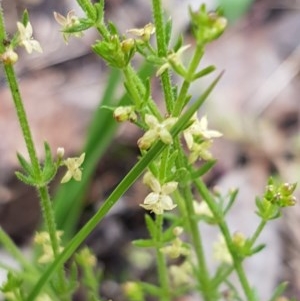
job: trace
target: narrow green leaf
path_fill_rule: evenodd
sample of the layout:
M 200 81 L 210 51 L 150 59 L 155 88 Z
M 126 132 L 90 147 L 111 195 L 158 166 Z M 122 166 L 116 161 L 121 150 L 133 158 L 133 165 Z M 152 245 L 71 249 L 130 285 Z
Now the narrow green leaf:
M 32 175 L 33 170 L 31 164 L 19 153 L 17 153 L 17 157 L 20 164 L 23 169 L 25 170 L 28 175 Z
M 276 288 L 272 296 L 269 300 L 270 301 L 276 301 L 283 293 L 286 289 L 288 284 L 288 282 L 283 282 L 279 284 Z
M 135 246 L 143 248 L 148 248 L 153 247 L 155 246 L 155 242 L 153 240 L 149 239 L 140 239 L 132 241 L 132 244 Z
M 211 73 L 216 70 L 215 66 L 209 66 L 205 68 L 200 71 L 193 76 L 193 80 L 195 80 L 207 75 Z
M 26 27 L 29 21 L 29 15 L 27 9 L 25 9 L 22 15 L 22 24 Z
M 36 187 L 38 184 L 31 176 L 27 176 L 22 173 L 18 171 L 16 171 L 15 174 L 19 180 L 23 182 L 28 185 Z
M 165 44 L 168 46 L 169 45 L 172 33 L 172 20 L 173 19 L 169 18 L 166 23 L 165 26 Z
M 157 230 L 155 222 L 152 217 L 148 214 L 145 214 L 145 220 L 147 229 L 150 234 L 151 237 L 156 237 L 157 233 Z
M 203 164 L 200 168 L 192 172 L 192 180 L 196 179 L 207 173 L 216 163 L 216 160 L 210 160 L 212 161 L 208 161 Z
M 76 250 L 97 225 L 107 214 L 110 210 L 127 190 L 132 186 L 151 162 L 160 155 L 167 145 L 160 141 L 157 141 L 150 149 L 145 156 L 140 159 L 122 180 L 95 214 L 81 229 L 67 245 L 63 251 L 47 269 L 28 296 L 27 301 L 35 300 L 42 289 L 58 268 L 64 264 L 64 262 L 70 258 Z M 209 95 L 221 77 L 222 73 L 221 73 L 204 92 L 178 120 L 171 130 L 172 137 L 176 137 L 185 126 L 196 111 Z

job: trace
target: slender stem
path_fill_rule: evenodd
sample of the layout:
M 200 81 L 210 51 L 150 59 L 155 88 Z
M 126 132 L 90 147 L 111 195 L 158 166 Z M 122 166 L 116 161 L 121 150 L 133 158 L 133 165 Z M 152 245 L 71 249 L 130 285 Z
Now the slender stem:
M 255 231 L 255 232 L 250 240 L 250 245 L 253 246 L 260 234 L 266 225 L 267 223 L 267 221 L 263 220 L 262 219 L 259 225 Z
M 31 163 L 33 171 L 34 176 L 37 181 L 37 188 L 40 198 L 42 211 L 48 230 L 50 237 L 52 247 L 55 258 L 59 253 L 59 245 L 56 233 L 56 228 L 52 206 L 50 199 L 49 193 L 46 185 L 42 186 L 39 186 L 42 180 L 42 172 L 37 155 L 26 113 L 21 96 L 15 72 L 13 66 L 10 64 L 4 64 L 4 69 L 7 80 L 12 96 L 18 119 L 20 126 L 25 142 Z M 0 42 L 1 46 L 0 50 L 2 53 L 4 45 L 1 45 L 6 37 L 5 28 L 3 17 L 1 3 L 0 5 Z M 64 278 L 60 276 L 62 288 L 65 286 Z M 63 276 L 63 270 L 61 270 L 61 276 Z
M 186 99 L 188 91 L 189 88 L 192 80 L 192 78 L 199 64 L 204 52 L 204 50 L 202 46 L 198 45 L 195 51 L 192 59 L 189 65 L 185 79 L 182 85 L 177 99 L 175 103 L 174 109 L 172 113 L 172 115 L 176 117 L 179 116 L 185 104 Z
M 40 175 L 41 171 L 34 144 L 26 114 L 21 97 L 18 84 L 17 82 L 15 73 L 12 65 L 5 64 L 4 67 L 5 72 L 12 96 L 16 110 L 19 122 L 25 142 L 30 159 L 35 175 Z M 39 176 L 39 181 L 41 178 Z
M 163 19 L 163 12 L 161 0 L 152 0 L 153 14 L 156 31 L 156 37 L 158 53 L 158 57 L 167 57 L 167 47 L 165 35 L 165 27 Z M 161 74 L 161 78 L 162 86 L 165 98 L 166 106 L 167 110 L 170 115 L 173 110 L 174 102 L 174 98 L 171 80 L 168 70 L 167 70 Z
M 185 185 L 183 189 L 183 197 L 185 201 L 190 232 L 191 237 L 198 263 L 197 275 L 200 289 L 201 288 L 203 296 L 205 301 L 210 301 L 214 300 L 214 296 L 215 294 L 212 288 L 210 276 L 205 257 L 204 250 L 201 233 L 199 229 L 197 220 L 195 218 L 195 213 L 193 205 L 193 201 L 194 197 L 189 186 Z
M 163 215 L 156 215 L 157 234 L 156 241 L 156 255 L 158 274 L 161 290 L 161 301 L 170 301 L 171 299 L 169 287 L 169 283 L 167 265 L 166 261 L 165 256 L 161 251 L 162 241 L 161 243 L 162 238 L 163 226 Z
M 254 294 L 251 288 L 245 273 L 241 260 L 236 256 L 229 229 L 224 219 L 219 212 L 218 207 L 210 193 L 203 182 L 199 179 L 195 179 L 194 182 L 201 196 L 206 202 L 209 208 L 215 217 L 219 222 L 219 227 L 223 235 L 227 245 L 228 249 L 231 253 L 235 270 L 238 276 L 240 282 L 248 301 L 252 301 L 255 300 Z

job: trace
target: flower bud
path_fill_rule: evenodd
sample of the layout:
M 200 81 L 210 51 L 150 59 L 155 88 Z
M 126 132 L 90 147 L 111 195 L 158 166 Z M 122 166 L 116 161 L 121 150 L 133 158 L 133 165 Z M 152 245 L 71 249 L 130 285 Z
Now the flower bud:
M 113 115 L 116 120 L 116 121 L 121 122 L 128 121 L 134 122 L 137 120 L 137 116 L 134 110 L 134 107 L 132 106 L 120 106 L 115 109 Z
M 16 63 L 18 59 L 18 55 L 13 49 L 9 48 L 0 56 L 0 60 L 5 64 L 8 65 L 12 65 Z

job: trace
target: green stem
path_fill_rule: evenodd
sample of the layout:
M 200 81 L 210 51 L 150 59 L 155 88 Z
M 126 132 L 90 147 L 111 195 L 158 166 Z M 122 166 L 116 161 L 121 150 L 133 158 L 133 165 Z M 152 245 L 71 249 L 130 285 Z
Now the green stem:
M 219 221 L 219 227 L 224 237 L 227 246 L 232 256 L 234 267 L 240 282 L 248 301 L 254 301 L 255 297 L 249 283 L 244 270 L 241 260 L 235 255 L 235 251 L 234 246 L 232 242 L 231 235 L 228 227 L 223 217 L 220 213 L 218 206 L 211 195 L 206 186 L 200 179 L 195 179 L 194 182 L 201 196 L 206 202 L 209 208 L 213 214 L 215 218 Z
M 18 119 L 26 145 L 27 149 L 33 169 L 35 175 L 39 175 L 38 179 L 41 180 L 41 171 L 39 163 L 33 141 L 29 125 L 26 114 L 21 97 L 15 73 L 12 65 L 4 64 L 4 68 L 7 80 L 12 96 L 16 110 Z
M 177 99 L 174 106 L 174 111 L 173 109 L 172 115 L 175 117 L 179 116 L 182 110 L 185 105 L 188 90 L 192 81 L 192 78 L 198 66 L 203 55 L 204 51 L 203 47 L 198 45 L 196 48 L 195 52 L 191 61 L 189 65 L 185 79 L 182 85 Z
M 158 53 L 158 57 L 167 57 L 167 47 L 165 35 L 165 27 L 163 19 L 163 12 L 161 0 L 152 0 L 153 14 L 156 31 L 156 37 Z M 170 115 L 173 110 L 174 102 L 174 98 L 171 80 L 168 70 L 167 70 L 161 74 L 161 78 L 162 86 L 165 98 L 166 106 L 167 110 Z
M 161 251 L 162 243 L 163 221 L 163 215 L 156 215 L 157 234 L 156 241 L 156 258 L 157 262 L 158 276 L 160 284 L 161 292 L 161 301 L 170 301 L 171 299 L 169 287 L 169 282 L 167 265 L 166 261 L 165 256 Z
M 205 257 L 201 233 L 199 229 L 197 220 L 195 218 L 195 213 L 194 209 L 193 202 L 194 197 L 189 186 L 185 185 L 183 189 L 183 197 L 185 200 L 187 215 L 192 242 L 196 254 L 198 265 L 197 274 L 199 285 L 202 291 L 203 296 L 205 301 L 213 301 L 215 295 L 216 295 L 212 289 L 210 276 Z
M 4 64 L 4 69 L 7 80 L 12 96 L 18 119 L 21 130 L 25 141 L 26 147 L 28 152 L 34 175 L 37 180 L 37 185 L 41 182 L 42 178 L 42 172 L 37 155 L 32 136 L 26 113 L 21 96 L 15 72 L 13 66 L 10 64 Z M 40 197 L 43 216 L 46 222 L 47 228 L 50 236 L 52 248 L 54 253 L 55 257 L 59 254 L 59 245 L 58 240 L 56 234 L 56 228 L 52 206 L 48 190 L 46 186 L 37 186 L 38 193 Z M 4 45 L 2 45 L 3 41 L 6 37 L 5 28 L 3 17 L 1 3 L 0 5 L 0 39 L 1 48 L 0 50 L 2 53 Z M 64 280 L 65 279 L 61 278 L 61 283 L 64 287 Z
M 136 85 L 136 81 L 135 79 L 136 75 L 133 70 L 130 66 L 126 66 L 123 70 L 123 71 L 125 78 L 126 87 L 134 103 L 137 108 L 140 108 L 143 95 L 142 96 Z
M 250 245 L 253 246 L 260 234 L 266 225 L 267 223 L 267 221 L 263 220 L 262 219 L 259 225 L 255 231 L 255 232 L 250 240 Z

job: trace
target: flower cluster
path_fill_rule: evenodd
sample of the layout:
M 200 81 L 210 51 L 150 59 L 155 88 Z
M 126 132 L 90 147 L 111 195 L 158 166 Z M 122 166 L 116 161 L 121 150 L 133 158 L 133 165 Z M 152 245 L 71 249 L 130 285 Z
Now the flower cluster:
M 81 181 L 82 175 L 82 171 L 81 166 L 84 161 L 85 157 L 85 153 L 84 153 L 79 157 L 69 158 L 65 160 L 64 160 L 62 164 L 66 166 L 68 170 L 61 181 L 61 183 L 65 183 L 71 180 L 71 178 L 74 178 L 74 180 L 79 181 Z
M 281 208 L 289 206 L 294 206 L 296 203 L 296 199 L 293 194 L 296 188 L 296 183 L 292 184 L 288 183 L 281 184 L 277 184 L 272 178 L 270 178 L 264 194 L 262 198 L 256 198 L 257 213 L 262 219 L 267 220 L 274 219 L 279 217 Z
M 212 155 L 209 150 L 212 144 L 212 139 L 223 136 L 220 132 L 213 130 L 208 130 L 208 123 L 206 115 L 199 120 L 196 113 L 192 119 L 192 123 L 183 133 L 187 146 L 190 151 L 189 162 L 194 163 L 197 159 L 209 160 L 213 159 Z
M 19 35 L 19 45 L 24 47 L 29 54 L 30 54 L 34 51 L 36 51 L 40 53 L 42 53 L 42 49 L 38 41 L 32 38 L 33 31 L 32 26 L 30 22 L 29 21 L 25 27 L 21 22 L 17 22 L 17 26 Z
M 225 239 L 223 235 L 221 235 L 217 238 L 219 239 L 213 244 L 213 256 L 215 260 L 225 264 L 232 264 L 233 261 L 232 256 L 228 249 Z
M 183 241 L 179 237 L 182 232 L 183 232 L 183 228 L 179 227 L 175 227 L 173 231 L 176 237 L 175 238 L 172 242 L 171 244 L 161 248 L 160 251 L 167 255 L 172 259 L 175 259 L 179 257 L 180 256 L 186 256 L 190 254 L 190 252 L 188 248 L 184 245 Z
M 44 231 L 36 233 L 36 234 L 34 238 L 34 241 L 36 244 L 41 246 L 43 251 L 41 256 L 39 257 L 38 262 L 42 264 L 51 263 L 54 259 L 54 254 L 50 239 L 50 236 L 48 232 Z M 63 235 L 63 231 L 57 231 L 56 234 L 57 239 L 60 244 L 61 241 L 61 236 Z M 63 251 L 63 247 L 59 247 L 59 252 Z
M 80 21 L 78 17 L 75 15 L 75 11 L 73 10 L 71 10 L 67 15 L 66 17 L 56 12 L 54 12 L 54 17 L 58 24 L 60 24 L 62 27 L 63 37 L 66 44 L 68 44 L 68 39 L 69 41 L 70 36 L 78 37 L 82 37 L 83 36 L 83 32 L 81 31 L 73 32 L 69 32 L 67 31 L 73 27 L 80 25 Z
M 166 210 L 172 210 L 177 206 L 173 202 L 172 198 L 169 195 L 177 189 L 178 183 L 173 181 L 162 184 L 155 178 L 151 172 L 146 172 L 143 179 L 144 184 L 145 184 L 151 188 L 152 192 L 145 198 L 144 203 L 139 206 L 154 213 L 160 215 Z
M 152 115 L 148 114 L 146 114 L 145 118 L 145 122 L 149 128 L 145 133 L 138 141 L 138 145 L 140 149 L 145 150 L 149 149 L 156 140 L 159 139 L 166 144 L 171 144 L 173 141 L 171 133 L 169 131 L 175 123 L 177 119 L 178 118 L 170 117 L 166 119 L 160 123 L 156 117 Z

